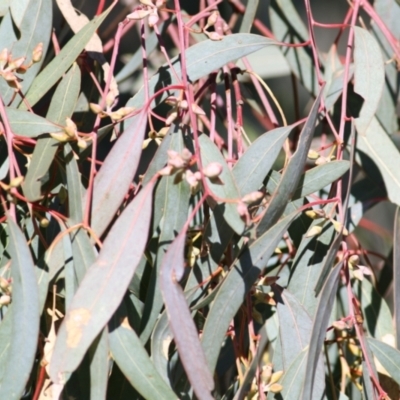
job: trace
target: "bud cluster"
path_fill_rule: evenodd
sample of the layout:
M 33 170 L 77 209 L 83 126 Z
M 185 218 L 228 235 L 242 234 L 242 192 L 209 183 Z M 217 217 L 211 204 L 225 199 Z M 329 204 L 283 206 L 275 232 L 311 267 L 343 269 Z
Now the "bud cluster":
M 334 228 L 338 233 L 342 233 L 346 237 L 349 233 L 346 227 L 342 226 L 344 225 L 332 217 L 327 215 L 324 210 L 312 209 L 314 210 L 309 210 L 304 213 L 312 219 L 322 219 L 322 221 L 315 225 L 310 228 L 306 235 L 307 238 L 313 237 L 321 234 L 324 225 L 326 220 L 329 220 L 332 224 Z
M 29 64 L 24 64 L 26 57 L 21 57 L 13 58 L 11 52 L 7 48 L 3 49 L 0 53 L 0 74 L 5 80 L 9 86 L 17 91 L 21 89 L 21 85 L 22 79 L 15 74 L 23 74 L 34 64 L 40 61 L 42 57 L 43 53 L 43 43 L 39 43 L 34 49 L 32 53 L 32 57 Z
M 66 124 L 63 130 L 63 132 L 51 133 L 49 134 L 52 138 L 61 142 L 76 141 L 78 146 L 79 147 L 83 149 L 87 148 L 87 140 L 89 139 L 84 139 L 79 135 L 76 124 L 71 119 L 67 117 L 66 120 Z
M 167 0 L 157 0 L 154 2 L 150 0 L 140 0 L 141 6 L 137 7 L 131 14 L 127 15 L 127 20 L 141 20 L 148 17 L 148 23 L 150 28 L 154 27 L 158 23 L 159 19 L 158 13 L 160 8 L 163 7 Z

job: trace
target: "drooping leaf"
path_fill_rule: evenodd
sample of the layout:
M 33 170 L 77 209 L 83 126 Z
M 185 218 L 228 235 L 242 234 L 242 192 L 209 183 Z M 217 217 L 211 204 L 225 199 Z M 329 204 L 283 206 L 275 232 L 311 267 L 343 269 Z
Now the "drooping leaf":
M 316 371 L 325 338 L 330 316 L 335 299 L 342 262 L 341 262 L 333 268 L 322 290 L 320 298 L 313 322 L 313 326 L 307 360 L 305 367 L 306 372 L 301 397 L 304 400 L 312 398 Z
M 182 231 L 170 246 L 162 261 L 161 270 L 161 288 L 168 316 L 170 328 L 173 333 L 176 346 L 182 363 L 186 373 L 196 395 L 200 399 L 212 399 L 211 392 L 214 387 L 213 377 L 208 368 L 207 361 L 200 343 L 197 330 L 195 326 L 183 292 L 178 282 L 182 278 L 184 271 L 184 259 L 183 254 L 185 246 L 186 236 L 186 232 Z
M 246 6 L 244 16 L 243 14 L 243 19 L 240 26 L 239 32 L 244 33 L 250 33 L 256 14 L 259 3 L 259 0 L 250 0 L 247 4 Z
M 361 96 L 364 100 L 359 116 L 355 121 L 358 133 L 362 135 L 366 134 L 368 128 L 377 109 L 382 93 L 385 79 L 384 66 L 381 50 L 378 44 L 372 35 L 365 29 L 355 26 L 354 29 L 355 38 L 354 63 L 355 66 L 354 75 L 355 82 L 354 87 L 354 91 Z
M 54 158 L 59 146 L 59 142 L 50 137 L 39 138 L 35 147 L 23 185 L 22 185 L 25 197 L 31 201 L 37 201 L 41 196 L 41 179 L 44 178 Z M 81 77 L 78 65 L 75 62 L 58 85 L 50 103 L 49 109 L 46 116 L 47 120 L 51 121 L 58 125 L 64 126 L 66 118 L 72 116 L 76 103 L 79 94 Z
M 142 144 L 147 123 L 147 112 L 139 112 L 133 119 L 131 124 L 118 139 L 104 161 L 102 166 L 96 176 L 94 182 L 92 206 L 92 222 L 91 227 L 96 234 L 100 237 L 111 221 L 122 202 L 134 177 L 139 163 L 140 155 L 142 151 Z
M 239 33 L 226 36 L 220 41 L 205 40 L 192 46 L 185 51 L 187 76 L 189 80 L 193 82 L 231 62 L 254 52 L 268 45 L 277 44 L 272 40 L 258 35 L 245 33 Z M 168 66 L 160 67 L 160 72 L 153 76 L 148 83 L 149 96 L 151 96 L 159 90 L 167 85 L 179 84 L 174 74 Z M 141 108 L 145 102 L 145 95 L 143 87 L 137 94 L 128 101 L 127 106 Z M 181 69 L 178 56 L 170 60 L 178 78 L 181 79 Z M 168 92 L 165 92 L 158 97 L 160 102 L 168 96 Z
M 221 344 L 223 341 L 227 328 L 243 302 L 245 296 L 258 277 L 261 271 L 265 268 L 270 257 L 296 214 L 296 212 L 283 219 L 274 225 L 259 238 L 249 247 L 244 250 L 239 259 L 235 260 L 231 269 L 222 284 L 217 294 L 209 312 L 203 331 L 202 340 L 202 344 L 206 355 L 209 368 L 213 371 L 216 365 Z
M 235 200 L 239 200 L 241 196 L 239 191 L 232 176 L 232 174 L 226 162 L 221 153 L 213 142 L 209 138 L 206 134 L 201 134 L 199 139 L 203 168 L 205 168 L 212 162 L 217 162 L 224 168 L 219 176 L 222 183 L 218 182 L 215 183 L 207 178 L 207 184 L 212 193 L 219 197 L 220 199 Z M 231 228 L 238 234 L 242 234 L 244 229 L 245 225 L 237 210 L 237 204 L 234 202 L 223 202 L 223 215 L 224 218 Z M 222 202 L 220 201 L 217 203 L 221 204 Z
M 300 135 L 298 148 L 291 158 L 283 174 L 279 184 L 272 196 L 267 209 L 262 216 L 257 228 L 257 235 L 260 235 L 271 227 L 280 217 L 285 209 L 288 202 L 292 197 L 298 185 L 302 171 L 304 167 L 314 131 L 318 113 L 318 110 L 323 92 L 322 90 L 315 101 L 305 124 Z
M 64 374 L 74 371 L 79 364 L 90 345 L 108 321 L 120 303 L 139 262 L 146 244 L 151 212 L 151 198 L 155 182 L 150 182 L 125 209 L 113 226 L 104 242 L 103 247 L 96 261 L 89 269 L 79 287 L 73 299 L 68 312 L 59 330 L 50 367 L 50 373 L 53 381 L 63 383 Z
M 37 285 L 33 261 L 23 233 L 12 219 L 8 218 L 9 237 L 10 237 L 8 248 L 12 261 L 11 274 L 13 281 L 11 327 L 11 339 L 10 346 L 7 350 L 7 356 L 5 363 L 4 374 L 0 383 L 0 398 L 9 399 L 20 399 L 23 393 L 29 378 L 36 354 L 37 342 L 39 331 L 39 301 Z
M 144 398 L 151 400 L 165 399 L 172 400 L 178 398 L 166 382 L 161 378 L 150 359 L 140 340 L 135 332 L 129 324 L 126 314 L 121 306 L 109 324 L 110 332 L 109 336 L 111 353 L 113 357 L 121 370 L 132 385 Z
M 51 88 L 63 75 L 70 67 L 77 58 L 87 43 L 110 12 L 112 8 L 112 6 L 100 15 L 101 16 L 96 17 L 83 28 L 64 46 L 60 52 L 41 72 L 34 81 L 26 95 L 26 99 L 32 107 L 51 89 Z M 25 103 L 21 103 L 20 108 L 22 109 L 26 109 Z

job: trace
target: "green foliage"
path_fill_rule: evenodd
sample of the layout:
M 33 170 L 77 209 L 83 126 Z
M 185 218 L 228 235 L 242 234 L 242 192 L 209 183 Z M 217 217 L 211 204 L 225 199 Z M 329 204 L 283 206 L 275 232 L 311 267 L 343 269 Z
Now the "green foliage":
M 400 229 L 399 74 L 400 52 L 398 43 L 400 8 L 396 0 L 343 2 L 343 19 L 338 38 L 323 53 L 315 29 L 327 29 L 308 0 L 304 0 L 304 21 L 297 9 L 303 3 L 287 0 L 258 1 L 186 2 L 159 0 L 143 0 L 128 13 L 122 4 L 102 2 L 80 2 L 92 20 L 78 13 L 69 1 L 0 0 L 0 336 L 0 399 L 291 399 L 396 399 L 400 388 Z M 273 57 L 273 64 L 283 64 L 278 88 L 267 61 Z M 258 11 L 268 9 L 269 23 Z

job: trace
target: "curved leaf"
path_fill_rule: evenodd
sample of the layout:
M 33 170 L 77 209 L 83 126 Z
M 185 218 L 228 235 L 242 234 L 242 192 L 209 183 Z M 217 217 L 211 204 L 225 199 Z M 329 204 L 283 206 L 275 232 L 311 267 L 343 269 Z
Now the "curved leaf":
M 374 355 L 379 361 L 393 379 L 400 385 L 400 352 L 396 349 L 376 339 L 368 337 L 367 340 Z
M 150 359 L 140 340 L 134 330 L 129 325 L 126 315 L 123 311 L 123 307 L 121 307 L 109 323 L 110 331 L 109 337 L 110 343 L 110 349 L 113 357 L 121 370 L 132 385 L 145 399 L 154 400 L 162 399 L 173 400 L 177 398 L 175 394 L 158 373 Z
M 151 212 L 151 198 L 155 182 L 150 182 L 125 209 L 114 224 L 103 244 L 103 247 L 96 261 L 87 272 L 74 297 L 64 320 L 59 330 L 50 366 L 50 374 L 53 381 L 59 383 L 64 383 L 66 374 L 75 370 L 81 361 L 89 346 L 107 323 L 119 305 L 140 260 L 146 244 Z
M 355 121 L 358 133 L 357 140 L 357 149 L 371 158 L 378 168 L 384 180 L 389 199 L 395 204 L 400 205 L 400 176 L 396 172 L 400 163 L 400 153 L 393 142 L 384 130 L 375 117 L 371 121 L 365 132 L 359 131 L 359 126 L 357 120 Z
M 147 123 L 147 113 L 144 111 L 136 115 L 130 125 L 118 139 L 107 156 L 102 166 L 96 176 L 94 182 L 92 206 L 92 213 L 93 217 L 91 226 L 95 233 L 100 237 L 110 223 L 121 204 L 134 178 L 142 151 L 142 145 Z
M 11 274 L 13 281 L 11 342 L 7 353 L 6 364 L 0 387 L 0 398 L 9 399 L 20 399 L 27 384 L 36 354 L 37 342 L 39 331 L 39 298 L 34 266 L 28 245 L 23 234 L 17 225 L 8 217 L 9 239 L 9 244 L 7 248 L 10 254 L 12 261 Z

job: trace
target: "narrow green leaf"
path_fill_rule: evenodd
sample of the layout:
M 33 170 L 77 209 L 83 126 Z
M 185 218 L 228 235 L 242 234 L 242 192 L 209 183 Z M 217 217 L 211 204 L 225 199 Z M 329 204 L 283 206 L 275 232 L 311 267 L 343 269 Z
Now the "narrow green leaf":
M 282 297 L 278 301 L 277 308 L 279 323 L 279 333 L 281 341 L 282 353 L 283 369 L 286 370 L 302 350 L 307 347 L 311 339 L 312 321 L 310 316 L 293 294 L 291 294 L 288 290 L 284 290 L 277 298 Z
M 54 158 L 59 146 L 59 142 L 52 138 L 39 138 L 35 147 L 24 182 L 22 186 L 25 197 L 30 201 L 37 201 L 41 196 L 41 179 L 44 178 Z M 51 121 L 56 124 L 64 126 L 66 118 L 72 116 L 80 90 L 80 83 L 81 79 L 79 66 L 75 63 L 73 65 L 65 75 L 58 86 L 53 96 L 46 116 L 47 120 Z
M 393 254 L 393 287 L 394 295 L 393 293 L 394 301 L 394 317 L 396 337 L 396 345 L 397 349 L 400 349 L 400 207 L 397 207 L 394 224 Z
M 291 158 L 283 173 L 282 178 L 270 201 L 267 209 L 262 216 L 257 228 L 257 234 L 258 236 L 269 229 L 272 225 L 278 221 L 286 207 L 287 203 L 292 197 L 297 187 L 305 164 L 315 128 L 315 124 L 317 119 L 319 107 L 323 90 L 321 90 L 312 108 L 300 135 L 298 148 Z
M 6 113 L 12 130 L 14 134 L 26 137 L 35 138 L 40 135 L 50 133 L 63 131 L 62 127 L 53 123 L 46 119 L 30 112 L 10 108 L 6 108 Z
M 108 154 L 95 178 L 94 182 L 92 208 L 92 213 L 93 217 L 91 226 L 94 232 L 100 237 L 110 223 L 121 204 L 134 178 L 139 162 L 142 151 L 142 145 L 147 123 L 147 113 L 144 110 L 134 117 L 130 125 L 118 139 Z
M 284 399 L 299 399 L 301 395 L 301 391 L 304 379 L 304 372 L 307 359 L 308 352 L 308 348 L 305 348 L 298 354 L 283 376 L 282 379 L 281 384 L 283 387 L 281 394 Z M 277 397 L 275 395 L 275 400 Z
M 90 400 L 95 400 L 106 399 L 108 378 L 109 374 L 109 338 L 108 329 L 106 326 L 102 331 L 89 350 L 90 364 Z
M 50 367 L 50 374 L 54 382 L 64 383 L 65 375 L 75 370 L 92 342 L 106 324 L 119 305 L 132 278 L 146 245 L 152 206 L 151 198 L 155 182 L 150 182 L 124 210 L 113 226 L 103 243 L 103 247 L 96 261 L 86 274 L 74 297 L 69 310 L 59 330 Z
M 368 337 L 367 340 L 374 355 L 386 370 L 393 379 L 400 385 L 400 352 L 396 349 L 391 346 L 376 339 Z
M 359 117 L 355 120 L 358 133 L 361 135 L 365 134 L 377 109 L 382 95 L 385 79 L 384 64 L 380 47 L 374 37 L 366 29 L 355 26 L 354 29 L 355 38 L 354 61 L 355 68 L 354 73 L 354 91 L 364 99 L 363 105 L 360 111 Z
M 39 331 L 39 302 L 38 291 L 34 267 L 30 251 L 23 234 L 17 225 L 8 217 L 8 226 L 10 238 L 9 244 L 7 248 L 10 254 L 12 261 L 11 274 L 13 282 L 11 342 L 7 352 L 6 366 L 5 366 L 3 378 L 0 384 L 0 398 L 5 399 L 20 399 L 23 393 L 29 378 L 36 354 L 37 342 Z
M 169 326 L 167 313 L 164 311 L 158 320 L 153 330 L 150 343 L 151 347 L 151 358 L 154 365 L 158 372 L 165 382 L 169 383 L 169 375 L 168 354 L 167 350 L 173 339 L 173 336 Z
M 33 50 L 39 43 L 43 43 L 43 54 L 46 54 L 50 42 L 53 19 L 52 4 L 52 0 L 30 0 L 24 12 L 19 14 L 19 31 L 16 37 L 14 32 L 15 26 L 13 26 L 11 19 L 11 13 L 7 13 L 1 24 L 0 31 L 0 49 L 7 48 L 12 52 L 13 58 L 22 57 L 27 57 L 25 64 L 29 63 L 31 59 Z M 21 83 L 23 94 L 27 92 L 40 69 L 44 61 L 44 56 L 40 61 L 32 65 L 21 77 L 23 79 Z M 0 91 L 3 101 L 7 104 L 12 100 L 15 93 L 14 89 L 8 86 L 2 78 L 0 81 Z M 20 96 L 16 96 L 12 103 L 13 107 L 18 105 L 22 100 Z M 11 1 L 12 7 L 19 7 L 19 3 L 23 3 L 27 0 L 20 1 Z
M 2 319 L 0 325 L 0 385 L 2 381 L 3 383 L 3 378 L 5 371 L 7 367 L 7 362 L 12 334 L 12 326 L 13 322 L 12 309 L 12 304 L 8 308 L 7 312 Z
M 341 262 L 333 268 L 322 290 L 320 298 L 314 319 L 312 331 L 307 360 L 305 368 L 306 373 L 302 392 L 301 399 L 308 400 L 312 398 L 316 371 L 322 348 L 325 338 L 330 316 L 336 296 L 337 288 L 339 281 L 339 274 L 343 263 Z
M 335 236 L 335 231 L 331 222 L 318 219 L 311 224 L 310 229 L 315 226 L 322 224 L 322 230 L 321 234 L 315 237 L 306 237 L 304 236 L 293 260 L 293 271 L 290 278 L 288 289 L 298 300 L 313 318 L 318 303 L 318 299 L 315 294 L 314 289 L 318 279 L 321 268 L 323 265 L 327 256 L 329 248 L 333 241 Z M 329 213 L 332 207 L 327 207 L 325 212 Z
M 111 10 L 113 6 L 111 6 L 104 12 L 100 16 L 96 17 L 81 29 L 63 48 L 60 52 L 41 72 L 34 81 L 26 95 L 26 101 L 33 107 L 63 75 L 70 67 L 84 48 L 100 25 L 105 19 Z M 21 103 L 20 108 L 22 109 L 26 109 L 25 103 Z
M 222 284 L 216 296 L 209 313 L 203 330 L 202 343 L 206 356 L 210 370 L 214 371 L 218 358 L 219 353 L 227 328 L 243 302 L 246 295 L 258 277 L 260 273 L 266 266 L 270 257 L 290 224 L 298 213 L 293 213 L 280 221 L 274 225 L 259 238 L 249 247 L 244 249 L 239 259 L 235 260 L 231 269 Z
M 236 185 L 231 172 L 223 156 L 215 144 L 211 141 L 207 135 L 203 134 L 199 136 L 202 163 L 204 168 L 212 162 L 218 162 L 223 168 L 222 173 L 218 176 L 223 183 L 213 183 L 211 180 L 207 179 L 207 183 L 211 192 L 220 198 L 232 200 L 239 200 L 241 197 L 240 193 Z M 232 229 L 238 234 L 242 234 L 245 227 L 245 225 L 237 210 L 237 204 L 234 202 L 229 202 L 227 203 L 223 203 L 223 217 Z M 223 202 L 217 202 L 220 204 Z
M 277 44 L 272 40 L 259 35 L 244 33 L 239 33 L 226 36 L 220 41 L 205 40 L 192 46 L 186 50 L 185 54 L 188 79 L 193 82 L 205 76 L 229 63 L 254 52 L 268 45 Z M 164 86 L 169 85 L 179 84 L 174 74 L 170 69 L 168 65 L 160 67 L 160 72 L 153 76 L 147 84 L 149 95 L 150 97 Z M 143 87 L 137 94 L 128 101 L 127 106 L 141 108 L 145 102 L 145 93 Z M 171 62 L 179 79 L 181 78 L 181 69 L 179 60 L 180 56 L 172 58 Z M 159 96 L 158 101 L 165 99 L 170 93 L 165 92 Z M 155 106 L 155 100 L 151 105 Z
M 257 10 L 259 4 L 259 0 L 250 0 L 246 5 L 245 12 L 239 29 L 240 33 L 250 33 L 251 29 L 253 25 Z
M 239 191 L 243 195 L 247 194 L 258 189 L 269 172 L 281 150 L 284 142 L 291 131 L 295 127 L 300 124 L 297 123 L 289 126 L 274 129 L 267 132 L 256 139 L 237 162 L 233 168 L 232 173 Z
M 377 120 L 373 118 L 366 131 L 363 133 L 359 131 L 357 120 L 355 121 L 358 133 L 357 140 L 357 150 L 362 153 L 371 158 L 378 168 L 384 180 L 389 199 L 395 204 L 400 205 L 400 176 L 396 172 L 400 163 L 400 153 L 390 138 Z
M 212 399 L 211 392 L 214 387 L 213 375 L 209 371 L 204 353 L 200 343 L 198 333 L 181 287 L 178 282 L 182 277 L 184 273 L 184 251 L 186 239 L 186 231 L 182 231 L 170 246 L 162 261 L 161 270 L 161 289 L 167 311 L 169 323 L 179 355 L 187 376 L 191 384 L 196 395 L 200 399 Z
M 82 200 L 84 196 L 85 190 L 82 184 L 78 164 L 75 158 L 73 150 L 70 144 L 66 143 L 64 146 L 64 154 L 66 173 L 67 182 L 68 200 L 68 204 L 69 216 L 72 224 L 77 224 L 83 222 L 83 207 Z
M 141 342 L 134 330 L 130 327 L 127 318 L 126 313 L 121 306 L 109 324 L 110 334 L 109 333 L 110 347 L 112 355 L 119 367 L 131 384 L 145 399 L 154 400 L 164 399 L 169 400 L 175 400 L 177 396 L 161 377 L 155 368 Z

